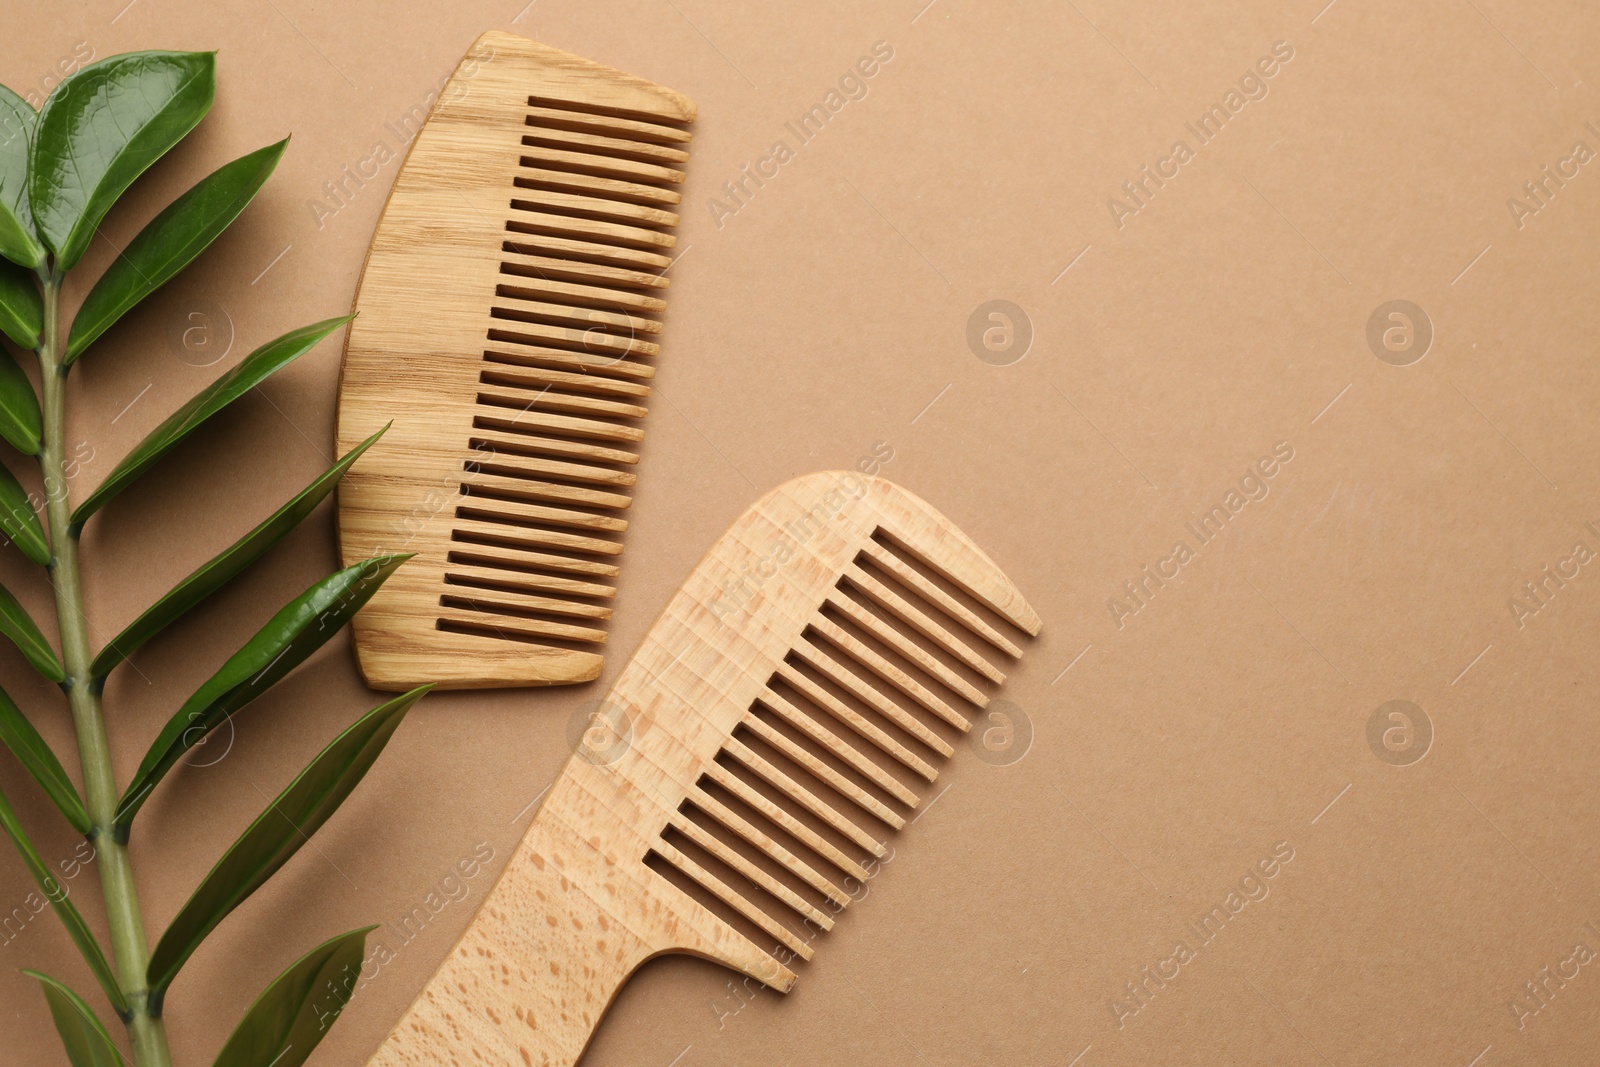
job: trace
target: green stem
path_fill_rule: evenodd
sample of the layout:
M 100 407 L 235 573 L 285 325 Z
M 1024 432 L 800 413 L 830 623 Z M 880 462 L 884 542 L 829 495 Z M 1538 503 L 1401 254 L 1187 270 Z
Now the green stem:
M 152 1005 L 147 982 L 148 948 L 127 846 L 113 831 L 119 798 L 101 704 L 99 686 L 89 673 L 92 660 L 82 596 L 78 531 L 71 523 L 65 450 L 65 387 L 67 368 L 61 365 L 59 318 L 60 277 L 56 276 L 43 281 L 44 331 L 39 351 L 42 384 L 43 436 L 40 456 L 52 557 L 50 572 L 55 594 L 67 694 L 77 738 L 85 795 L 119 983 L 130 1006 L 131 1017 L 126 1020 L 136 1067 L 172 1067 L 159 1004 Z

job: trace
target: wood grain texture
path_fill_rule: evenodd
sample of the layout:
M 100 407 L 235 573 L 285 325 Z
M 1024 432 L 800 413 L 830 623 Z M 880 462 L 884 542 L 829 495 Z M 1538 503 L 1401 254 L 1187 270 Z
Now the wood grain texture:
M 525 837 L 463 937 L 372 1059 L 372 1067 L 485 1064 L 575 1064 L 615 993 L 640 964 L 659 953 L 688 953 L 724 964 L 784 992 L 795 982 L 792 959 L 810 959 L 813 939 L 851 899 L 847 881 L 870 877 L 862 862 L 885 853 L 884 833 L 900 827 L 920 799 L 904 780 L 931 781 L 937 773 L 925 758 L 951 752 L 940 733 L 967 730 L 966 710 L 988 704 L 984 689 L 1005 676 L 994 661 L 1020 654 L 998 627 L 1036 634 L 1041 621 L 1011 582 L 969 539 L 923 501 L 886 481 L 846 472 L 821 472 L 784 484 L 748 510 L 699 563 L 642 642 L 549 792 Z M 882 635 L 921 632 L 928 642 L 894 661 L 832 620 L 845 591 L 862 584 L 867 566 L 891 609 L 873 617 Z M 871 560 L 890 557 L 962 611 L 954 614 Z M 702 888 L 698 895 L 661 870 L 664 864 Z M 983 662 L 968 680 L 949 665 Z M 820 682 L 803 663 L 828 663 Z
M 398 691 L 427 680 L 458 688 L 575 683 L 597 677 L 637 460 L 667 284 L 693 104 L 668 89 L 498 30 L 484 34 L 464 57 L 411 147 L 373 237 L 355 304 L 341 375 L 337 438 L 344 451 L 390 421 L 392 428 L 345 477 L 338 494 L 341 553 L 351 563 L 385 552 L 416 553 L 357 616 L 353 629 L 360 669 L 373 687 Z

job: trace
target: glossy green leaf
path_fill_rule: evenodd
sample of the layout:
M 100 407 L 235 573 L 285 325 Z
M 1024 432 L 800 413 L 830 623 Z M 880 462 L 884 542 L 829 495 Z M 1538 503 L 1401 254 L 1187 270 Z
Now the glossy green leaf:
M 0 331 L 21 347 L 32 350 L 38 346 L 43 325 L 43 303 L 32 273 L 8 260 L 0 259 Z
M 163 629 L 239 574 L 305 518 L 331 491 L 355 460 L 388 429 L 387 425 L 338 460 L 336 464 L 246 535 L 192 573 L 146 611 L 100 651 L 90 666 L 91 677 L 103 678 L 120 663 Z
M 51 556 L 40 522 L 27 493 L 8 468 L 0 464 L 0 531 L 20 548 L 31 560 L 42 566 L 49 564 Z
M 0 85 L 0 255 L 15 264 L 32 269 L 43 264 L 45 253 L 36 236 L 28 198 L 28 172 L 30 147 L 36 126 L 37 116 L 33 108 L 25 99 L 6 87 Z
M 272 173 L 288 142 L 287 138 L 224 165 L 190 189 L 157 215 L 127 246 L 90 291 L 73 321 L 63 363 L 69 364 L 120 317 L 182 270 L 234 221 Z
M 126 828 L 160 780 L 189 749 L 202 740 L 209 732 L 275 684 L 336 634 L 378 589 L 398 565 L 410 556 L 399 555 L 374 558 L 344 569 L 318 583 L 280 611 L 232 657 L 174 714 L 152 745 L 120 801 L 116 824 Z
M 33 386 L 11 355 L 0 346 L 0 436 L 25 455 L 36 455 L 40 450 L 42 427 L 41 409 Z
M 54 650 L 25 610 L 9 591 L 0 586 L 0 633 L 13 642 L 37 671 L 52 682 L 59 683 L 64 679 L 64 669 Z
M 92 825 L 81 798 L 55 754 L 26 717 L 4 691 L 0 689 L 0 739 L 39 784 L 77 832 L 87 835 Z
M 151 990 L 160 995 L 210 931 L 286 863 L 312 834 L 334 813 L 372 765 L 410 708 L 431 687 L 421 686 L 372 710 L 332 741 L 260 815 L 212 869 L 169 926 L 152 952 L 147 975 Z
M 67 888 L 55 879 L 28 838 L 4 794 L 0 791 L 0 827 L 11 839 L 38 887 L 63 924 L 112 1004 L 121 1015 L 127 1012 L 127 1004 L 102 950 L 69 897 Z
M 272 982 L 249 1009 L 214 1062 L 214 1067 L 301 1067 L 331 1027 L 351 995 L 363 965 L 366 937 L 375 927 L 370 926 L 337 936 L 304 955 Z
M 127 187 L 194 127 L 211 107 L 215 85 L 215 53 L 147 51 L 116 55 L 83 68 L 68 76 L 50 95 L 39 115 L 29 160 L 29 198 L 37 232 L 46 248 L 55 253 L 55 271 L 69 271 L 81 258 L 102 218 Z
M 108 1033 L 88 1004 L 77 994 L 60 982 L 36 970 L 24 969 L 23 973 L 37 980 L 41 986 L 71 1067 L 122 1067 L 124 1060 Z
M 102 483 L 73 513 L 72 521 L 79 525 L 152 466 L 194 429 L 275 372 L 295 360 L 349 320 L 352 316 L 342 316 L 292 331 L 255 350 L 237 365 L 176 411 L 140 442 L 113 470 Z

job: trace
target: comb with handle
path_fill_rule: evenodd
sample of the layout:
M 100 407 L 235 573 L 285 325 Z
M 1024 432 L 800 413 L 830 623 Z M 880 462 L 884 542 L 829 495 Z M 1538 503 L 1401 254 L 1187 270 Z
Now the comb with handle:
M 870 877 L 866 865 L 887 851 L 881 835 L 902 826 L 957 736 L 1004 675 L 995 661 L 1021 655 L 1007 629 L 1036 634 L 1041 622 L 1012 583 L 968 538 L 922 500 L 884 480 L 826 471 L 787 482 L 749 509 L 700 562 L 649 632 L 545 798 L 530 828 L 461 939 L 380 1048 L 368 1067 L 485 1064 L 571 1065 L 577 1061 L 608 1005 L 634 970 L 653 956 L 677 951 L 716 961 L 785 992 L 796 979 L 787 962 L 812 957 L 811 941 L 852 898 L 845 886 Z
M 693 104 L 670 90 L 510 33 L 486 32 L 461 61 L 416 137 L 374 233 L 358 291 L 341 374 L 337 437 L 344 451 L 392 421 L 392 428 L 345 477 L 338 504 L 342 556 L 353 562 L 385 550 L 417 555 L 359 614 L 352 628 L 361 672 L 376 689 L 405 689 L 425 679 L 456 688 L 574 683 L 597 677 L 631 494 L 661 322 Z

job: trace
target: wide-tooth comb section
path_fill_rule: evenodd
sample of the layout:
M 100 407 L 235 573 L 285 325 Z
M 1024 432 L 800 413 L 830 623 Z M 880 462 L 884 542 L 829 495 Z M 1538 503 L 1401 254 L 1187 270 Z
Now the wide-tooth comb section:
M 660 321 L 629 314 L 618 310 L 601 312 L 597 309 L 556 304 L 527 297 L 520 297 L 517 305 L 496 308 L 494 317 L 508 320 L 551 324 L 587 330 L 596 326 L 608 326 L 634 335 L 661 333 Z M 616 382 L 592 372 L 611 366 L 616 361 L 608 359 L 590 363 L 590 370 L 559 380 L 559 384 L 572 385 L 588 380 L 592 388 L 604 388 L 612 392 L 630 392 L 634 395 L 647 396 L 649 391 L 647 387 Z M 493 362 L 494 355 L 485 355 Z
M 622 389 L 608 388 L 598 376 L 556 372 L 537 369 L 505 369 L 495 367 L 484 371 L 480 378 L 484 384 L 533 391 L 537 394 L 533 400 L 546 410 L 634 419 L 643 418 L 647 410 L 630 399 L 619 399 L 617 395 Z M 633 394 L 639 400 L 648 395 L 648 390 Z
M 381 589 L 355 630 L 358 655 L 369 683 L 394 690 L 427 680 L 450 686 L 551 684 L 589 680 L 601 666 L 597 645 L 609 616 L 584 605 L 566 612 L 548 600 L 591 594 L 547 584 L 531 599 L 463 594 L 453 557 L 458 534 L 488 523 L 520 528 L 522 549 L 593 560 L 619 555 L 636 476 L 622 468 L 636 464 L 660 341 L 694 106 L 668 90 L 510 35 L 488 34 L 462 63 L 416 137 L 372 242 L 349 338 L 341 390 L 339 442 L 346 449 L 391 419 L 394 426 L 351 473 L 341 488 L 341 549 L 351 562 L 385 551 L 414 553 L 405 579 Z M 494 570 L 500 560 L 484 555 L 475 565 Z M 583 616 L 591 625 L 573 629 L 567 616 Z
M 851 899 L 848 894 L 766 833 L 711 796 L 702 792 L 695 796 L 692 803 L 700 808 L 711 818 L 725 826 L 761 852 L 811 886 L 840 908 L 847 906 Z
M 571 529 L 619 533 L 627 528 L 626 520 L 608 515 L 598 515 L 577 509 L 555 507 L 530 502 L 523 497 L 541 498 L 521 488 L 497 491 L 498 487 L 486 480 L 475 480 L 462 486 L 468 490 L 467 500 L 457 508 L 460 516 L 474 518 L 489 518 L 521 525 L 545 524 Z
M 890 625 L 849 597 L 837 592 L 829 597 L 828 603 L 838 609 L 852 622 L 907 659 L 965 699 L 981 708 L 987 705 L 988 697 L 954 671 Z M 946 720 L 961 725 L 956 719 Z
M 520 430 L 531 435 L 541 434 L 589 440 L 633 443 L 643 439 L 643 430 L 634 426 L 563 413 L 564 406 L 558 406 L 559 402 L 546 402 L 540 406 L 544 391 L 531 395 L 504 389 L 480 388 L 477 395 L 478 403 L 492 408 L 509 409 L 517 413 L 510 418 Z M 464 460 L 463 467 L 476 466 L 477 459 Z
M 477 473 L 462 484 L 471 496 L 490 496 L 508 500 L 521 500 L 557 503 L 598 510 L 620 510 L 627 506 L 629 499 L 626 495 L 592 488 L 539 480 L 529 477 L 498 475 L 497 470 L 514 464 L 478 463 L 476 467 Z M 619 531 L 625 528 L 625 520 L 608 521 L 598 516 L 593 519 L 567 524 Z
M 922 543 L 915 536 L 908 536 L 891 523 L 880 529 L 876 539 L 921 565 L 928 568 L 1013 626 L 1030 636 L 1036 635 L 1042 627 L 1042 619 L 1008 580 L 986 568 L 974 566 L 971 556 L 946 540 L 937 539 Z
M 449 1062 L 469 1020 L 491 1015 L 525 1062 L 571 1066 L 581 1053 L 589 1030 L 631 972 L 652 956 L 677 951 L 715 960 L 783 992 L 796 981 L 790 962 L 810 959 L 824 933 L 839 934 L 844 907 L 868 895 L 866 883 L 884 870 L 889 835 L 911 832 L 911 814 L 935 790 L 936 762 L 949 754 L 1001 675 L 989 657 L 1011 656 L 1039 622 L 1015 588 L 961 532 L 916 497 L 882 480 L 826 471 L 776 488 L 739 519 L 692 572 L 617 679 L 472 926 L 390 1040 L 407 1055 L 375 1060 L 373 1067 Z M 520 594 L 497 605 L 529 622 L 556 620 L 536 583 L 546 577 L 583 582 L 605 577 L 555 569 L 551 561 L 594 558 L 523 541 L 557 527 L 484 519 L 452 541 L 455 595 L 483 599 Z M 525 585 L 510 584 L 479 557 L 514 552 Z M 485 957 L 519 960 L 484 978 Z M 512 617 L 483 615 L 479 627 L 515 625 Z
M 478 513 L 471 505 L 463 505 L 458 511 L 455 533 L 469 535 L 479 540 L 501 543 L 536 552 L 543 550 L 563 551 L 604 557 L 620 554 L 622 546 L 616 542 L 518 522 L 488 508 Z
M 504 247 L 510 253 L 518 253 L 519 259 L 506 258 L 507 265 L 513 262 L 526 266 L 525 256 L 547 256 L 551 259 L 564 259 L 646 274 L 645 281 L 636 284 L 651 288 L 659 287 L 661 272 L 672 265 L 672 257 L 619 245 L 607 245 L 601 242 L 584 242 L 551 234 L 540 234 L 530 240 L 509 240 Z M 530 307 L 519 306 L 514 308 L 498 309 L 502 315 L 514 312 L 530 312 Z M 523 274 L 521 269 L 514 274 Z
M 563 279 L 595 284 L 610 289 L 666 289 L 671 283 L 657 271 L 628 269 L 594 261 L 595 256 L 566 258 L 553 254 L 561 250 L 556 239 L 546 238 L 527 242 L 506 241 L 503 246 L 502 266 L 505 273 L 516 276 Z M 604 337 L 575 337 L 570 334 L 552 333 L 545 336 L 549 339 L 587 348 L 604 343 Z
M 820 708 L 886 753 L 928 781 L 934 780 L 936 773 L 932 765 L 808 677 L 788 664 L 781 664 L 776 675 L 798 692 L 808 697 Z
M 501 589 L 524 594 L 566 594 L 568 599 L 562 601 L 576 612 L 597 618 L 602 616 L 590 610 L 592 606 L 572 601 L 573 597 L 610 598 L 615 592 L 610 586 L 564 575 L 519 570 L 509 566 L 494 566 L 497 561 L 492 555 L 481 555 L 477 564 L 458 558 L 452 553 L 452 564 L 447 575 L 451 584 L 475 586 L 487 589 Z
M 451 597 L 446 596 L 439 612 L 439 627 L 449 632 L 490 635 L 509 640 L 555 640 L 598 645 L 606 641 L 606 631 L 582 626 L 533 618 L 520 618 L 492 603 L 481 609 L 475 604 L 470 608 L 457 608 Z
M 853 821 L 818 797 L 811 791 L 735 738 L 726 743 L 723 750 L 735 760 L 769 783 L 788 798 L 860 847 L 878 857 L 887 854 L 887 847 Z
M 914 807 L 918 801 L 916 794 L 883 768 L 791 703 L 768 688 L 758 696 L 759 703 L 866 778 L 904 804 Z M 896 829 L 902 824 L 895 822 Z
M 551 278 L 520 275 L 514 277 L 510 271 L 503 271 L 495 295 L 537 303 L 564 300 L 574 308 L 618 316 L 634 312 L 659 312 L 665 310 L 665 301 L 659 297 L 644 293 L 627 292 Z M 599 320 L 626 324 L 632 322 L 629 316 Z
M 671 167 L 680 166 L 688 161 L 688 152 L 662 144 L 616 136 L 625 131 L 617 130 L 612 134 L 602 134 L 561 128 L 557 126 L 537 126 L 530 117 L 530 125 L 534 130 L 523 137 L 523 144 L 528 145 L 582 151 L 590 156 L 599 157 L 610 156 L 620 160 L 629 160 Z M 670 180 L 682 180 L 682 174 Z
M 632 465 L 638 462 L 638 453 L 586 440 L 557 436 L 543 431 L 561 427 L 541 424 L 538 417 L 528 418 L 528 412 L 524 409 L 507 413 L 486 412 L 473 418 L 474 430 L 502 433 L 501 440 L 508 444 L 507 453 L 519 455 L 525 454 L 548 455 L 590 461 L 597 477 L 605 477 L 606 464 Z M 483 458 L 471 461 L 475 466 L 483 464 Z
M 529 107 L 526 122 L 529 127 L 595 133 L 623 138 L 632 143 L 668 145 L 688 143 L 690 137 L 686 131 L 668 126 L 663 126 L 654 121 L 638 121 L 618 115 L 588 115 L 572 109 L 542 107 L 536 103 Z
M 608 201 L 646 205 L 678 205 L 681 201 L 681 194 L 648 182 L 627 181 L 604 176 L 594 169 L 586 171 L 555 168 L 550 157 L 561 154 L 545 152 L 533 157 L 523 157 L 523 171 L 516 179 L 517 188 L 560 191 Z M 674 214 L 666 225 L 676 225 L 677 218 Z
M 741 778 L 721 766 L 714 765 L 707 770 L 707 777 L 806 847 L 852 878 L 864 881 L 868 876 L 866 869 L 806 824 L 756 790 Z M 702 798 L 690 794 L 698 805 Z
M 807 960 L 812 958 L 813 950 L 784 926 L 731 887 L 664 840 L 652 849 L 723 902 L 776 938 L 785 947 Z
M 612 613 L 610 607 L 532 593 L 528 589 L 549 589 L 555 582 L 531 581 L 522 589 L 506 587 L 516 584 L 491 573 L 465 574 L 455 571 L 450 574 L 451 583 L 460 587 L 458 591 L 447 592 L 444 596 L 445 603 L 459 602 L 467 604 L 480 611 L 495 610 L 507 613 L 525 612 L 537 614 L 563 615 L 598 620 L 610 619 Z M 557 587 L 554 591 L 568 591 Z
M 901 559 L 879 544 L 870 543 L 862 547 L 864 555 L 903 581 L 910 587 L 947 612 L 973 632 L 1014 658 L 1021 658 L 1021 649 L 991 625 Z
M 847 581 L 874 602 L 971 668 L 998 685 L 1005 680 L 1004 673 L 941 625 L 857 565 L 852 565 L 843 576 Z
M 682 172 L 673 168 L 639 160 L 637 152 L 619 151 L 617 146 L 629 143 L 619 138 L 591 139 L 586 142 L 564 143 L 556 138 L 540 138 L 524 136 L 522 142 L 538 151 L 522 159 L 524 167 L 539 167 L 609 178 L 628 183 L 631 188 L 640 188 L 636 183 L 648 183 L 652 186 L 681 183 L 685 177 Z M 638 143 L 639 148 L 647 147 L 642 143 Z
M 741 853 L 725 844 L 685 815 L 679 813 L 674 815 L 670 825 L 682 833 L 697 845 L 741 874 L 773 896 L 787 904 L 803 917 L 817 924 L 825 930 L 832 929 L 834 924 L 832 918 L 809 902 L 788 886 L 748 859 Z
M 524 218 L 538 215 L 543 211 L 558 212 L 571 218 L 643 227 L 673 228 L 678 224 L 678 216 L 673 212 L 632 202 L 610 199 L 558 188 L 543 188 L 535 197 L 518 195 L 510 203 L 514 211 L 527 214 L 513 214 L 508 230 Z
M 726 868 L 721 881 L 707 885 L 693 869 L 685 869 L 702 887 L 699 904 L 752 924 L 792 953 L 794 929 L 773 930 L 777 915 L 791 913 L 822 933 L 834 925 L 815 922 L 816 907 L 800 890 L 820 891 L 835 904 L 842 892 L 798 856 L 808 853 L 861 882 L 871 873 L 862 861 L 886 854 L 886 844 L 846 812 L 855 809 L 892 830 L 903 829 L 907 817 L 890 805 L 916 808 L 920 794 L 893 772 L 896 767 L 931 783 L 938 772 L 915 748 L 946 758 L 954 753 L 949 732 L 970 729 L 969 713 L 989 705 L 984 686 L 1004 680 L 1003 672 L 956 631 L 977 635 L 997 653 L 1016 656 L 1021 651 L 999 626 L 1036 627 L 1037 619 L 1003 579 L 993 580 L 957 545 L 906 543 L 904 526 L 898 536 L 877 525 L 866 530 L 837 566 L 834 584 L 818 592 L 810 615 L 789 611 L 770 624 L 799 627 L 706 768 L 701 789 L 689 793 L 688 809 L 701 813 L 704 823 L 675 810 L 663 832 L 682 833 Z M 687 680 L 657 678 L 657 685 L 676 699 L 693 700 Z M 738 814 L 707 792 L 710 782 L 744 807 L 748 816 Z M 759 896 L 788 906 L 768 913 L 754 900 Z M 776 872 L 759 865 L 761 857 L 776 865 Z M 728 837 L 710 832 L 719 825 Z
M 605 562 L 530 550 L 497 541 L 491 524 L 463 523 L 461 530 L 457 531 L 458 541 L 449 551 L 447 558 L 451 563 L 472 563 L 533 573 L 544 570 L 603 577 L 616 577 L 619 567 Z M 611 587 L 593 583 L 584 595 L 609 596 L 615 592 Z
M 474 447 L 482 446 L 493 457 L 478 462 L 477 469 L 485 474 L 562 480 L 583 485 L 599 485 L 630 489 L 638 479 L 633 473 L 560 460 L 530 452 L 495 450 L 486 438 L 475 435 L 473 439 Z
M 894 812 L 868 791 L 855 783 L 812 754 L 803 746 L 796 743 L 752 713 L 744 721 L 743 725 L 762 741 L 860 807 L 897 830 L 906 822 L 903 817 Z
M 885 695 L 835 658 L 809 641 L 801 641 L 796 650 L 800 657 L 854 697 L 895 724 L 939 755 L 947 758 L 953 754 L 954 748 L 914 715 Z M 852 637 L 848 643 L 860 646 Z M 865 647 L 861 646 L 863 652 L 872 655 Z

